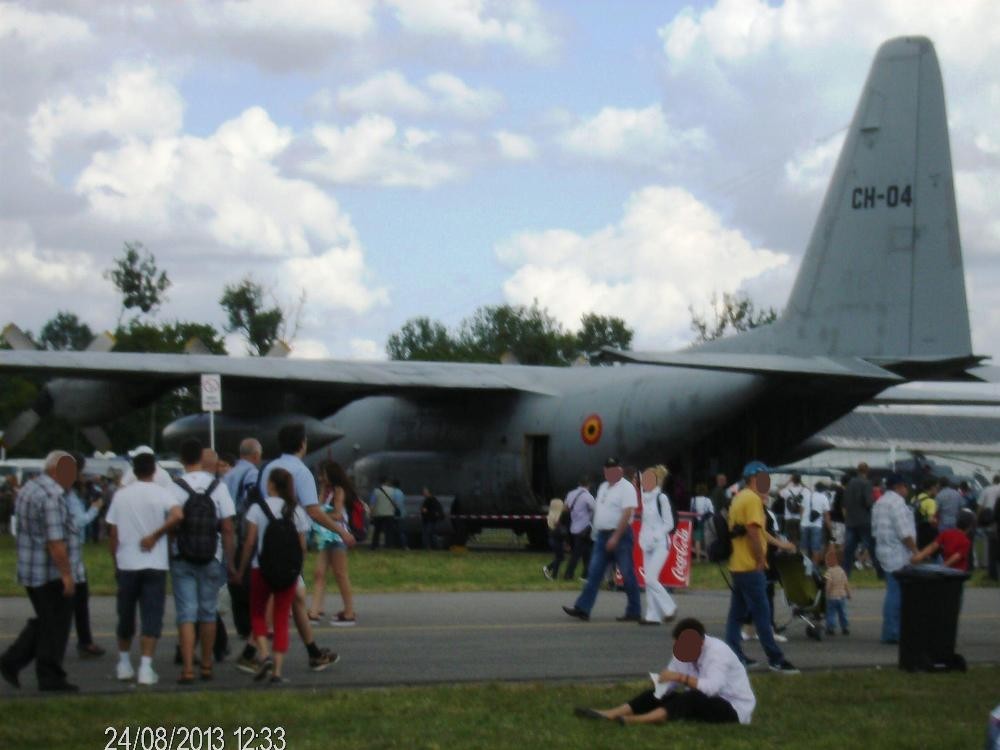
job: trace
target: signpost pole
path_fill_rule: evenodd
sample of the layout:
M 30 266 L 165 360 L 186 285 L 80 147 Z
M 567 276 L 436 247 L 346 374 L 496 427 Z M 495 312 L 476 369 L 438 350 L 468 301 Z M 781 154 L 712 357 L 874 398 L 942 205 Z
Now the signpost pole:
M 210 446 L 213 451 L 215 450 L 215 436 L 214 415 L 216 411 L 221 411 L 222 407 L 221 375 L 215 374 L 201 374 L 201 392 L 202 410 L 208 412 L 209 416 Z

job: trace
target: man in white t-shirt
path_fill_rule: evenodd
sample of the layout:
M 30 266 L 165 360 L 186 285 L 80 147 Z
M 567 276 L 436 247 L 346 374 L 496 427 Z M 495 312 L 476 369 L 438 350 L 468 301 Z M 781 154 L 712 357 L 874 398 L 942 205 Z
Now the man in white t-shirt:
M 178 552 L 171 561 L 171 573 L 179 635 L 179 641 L 183 670 L 178 682 L 183 685 L 194 682 L 193 665 L 193 653 L 197 627 L 201 645 L 201 679 L 211 679 L 218 607 L 218 593 L 228 576 L 231 580 L 238 580 L 234 559 L 234 525 L 235 507 L 226 485 L 210 474 L 201 469 L 202 447 L 199 441 L 190 438 L 180 445 L 180 459 L 186 471 L 180 479 L 194 494 L 209 491 L 209 495 L 215 506 L 215 514 L 219 527 L 216 537 L 215 558 L 205 563 L 186 559 L 180 552 L 185 534 L 190 534 L 191 512 L 187 504 L 193 496 L 177 483 L 173 490 L 187 517 L 178 530 Z
M 604 472 L 605 480 L 598 489 L 593 520 L 593 526 L 596 533 L 595 543 L 591 555 L 587 581 L 581 593 L 572 607 L 564 606 L 563 610 L 569 615 L 585 621 L 589 620 L 607 565 L 614 560 L 622 575 L 627 596 L 626 613 L 618 621 L 638 622 L 640 618 L 640 597 L 633 566 L 633 537 L 631 523 L 633 512 L 638 506 L 638 488 L 623 479 L 624 471 L 615 458 L 609 458 L 605 464 Z
M 118 680 L 130 680 L 136 675 L 130 660 L 130 650 L 135 630 L 135 620 L 137 604 L 141 617 L 141 659 L 137 682 L 142 685 L 154 685 L 159 679 L 152 666 L 153 653 L 162 631 L 169 553 L 166 535 L 182 522 L 183 516 L 179 502 L 172 492 L 154 483 L 155 459 L 151 453 L 139 453 L 133 459 L 135 481 L 115 493 L 106 516 L 110 531 L 110 547 L 116 571 L 118 624 L 117 629 L 119 656 L 117 674 Z
M 801 508 L 811 494 L 810 490 L 802 484 L 800 474 L 793 474 L 787 485 L 778 493 L 784 502 L 783 529 L 785 535 L 793 544 L 798 544 L 800 539 Z
M 824 530 L 830 528 L 830 513 L 832 505 L 830 497 L 826 493 L 824 483 L 817 483 L 814 491 L 805 495 L 801 509 L 800 538 L 800 546 L 803 552 L 810 557 L 816 566 L 822 565 L 824 556 Z

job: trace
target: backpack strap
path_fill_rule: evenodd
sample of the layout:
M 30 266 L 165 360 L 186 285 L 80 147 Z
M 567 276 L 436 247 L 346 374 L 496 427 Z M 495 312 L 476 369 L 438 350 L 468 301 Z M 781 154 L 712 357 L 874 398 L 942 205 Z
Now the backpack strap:
M 189 498 L 196 494 L 194 490 L 190 486 L 182 477 L 177 477 L 174 481 L 181 489 L 188 493 Z
M 265 515 L 268 519 L 269 523 L 276 521 L 276 517 L 271 510 L 267 502 L 266 498 L 262 497 L 257 500 L 257 504 L 261 507 Z
M 567 509 L 572 510 L 575 504 L 582 495 L 586 488 L 577 488 L 577 492 L 573 496 L 572 500 L 567 502 L 566 505 Z

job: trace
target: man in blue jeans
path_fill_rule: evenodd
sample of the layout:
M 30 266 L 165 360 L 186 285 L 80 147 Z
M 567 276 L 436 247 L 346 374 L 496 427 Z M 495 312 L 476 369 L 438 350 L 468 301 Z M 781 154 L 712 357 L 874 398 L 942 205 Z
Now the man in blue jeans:
M 585 621 L 589 620 L 607 565 L 614 559 L 622 575 L 627 597 L 627 606 L 624 615 L 616 619 L 622 622 L 640 622 L 640 604 L 639 591 L 633 568 L 633 537 L 631 523 L 633 512 L 638 506 L 638 492 L 636 487 L 623 479 L 624 471 L 615 458 L 609 458 L 604 467 L 605 482 L 600 486 L 595 503 L 593 524 L 597 534 L 588 569 L 587 581 L 581 593 L 572 607 L 564 606 L 563 610 L 569 615 Z
M 766 566 L 766 548 L 769 541 L 765 534 L 764 500 L 770 488 L 770 470 L 761 461 L 753 461 L 744 468 L 743 474 L 746 485 L 733 499 L 729 511 L 728 524 L 733 537 L 729 568 L 732 579 L 732 592 L 726 627 L 726 642 L 745 665 L 750 666 L 756 663 L 743 655 L 740 626 L 747 615 L 751 615 L 761 644 L 767 656 L 770 669 L 779 673 L 797 674 L 798 670 L 787 660 L 774 638 L 771 622 L 771 611 L 767 595 Z
M 897 644 L 900 636 L 901 593 L 899 583 L 893 574 L 910 563 L 911 556 L 917 552 L 915 520 L 905 500 L 909 492 L 909 486 L 900 474 L 891 474 L 886 481 L 887 490 L 873 507 L 872 522 L 878 559 L 885 572 L 886 592 L 883 607 L 883 621 L 880 641 L 885 644 Z

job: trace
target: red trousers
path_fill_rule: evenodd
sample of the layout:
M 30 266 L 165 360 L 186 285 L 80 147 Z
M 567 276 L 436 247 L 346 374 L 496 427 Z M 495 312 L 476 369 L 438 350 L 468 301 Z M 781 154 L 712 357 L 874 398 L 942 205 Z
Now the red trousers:
M 286 654 L 289 646 L 289 615 L 296 592 L 296 583 L 280 591 L 272 590 L 259 569 L 253 568 L 251 574 L 250 597 L 250 614 L 253 637 L 266 636 L 268 631 L 266 617 L 268 599 L 273 595 L 273 624 L 274 630 L 273 651 Z

